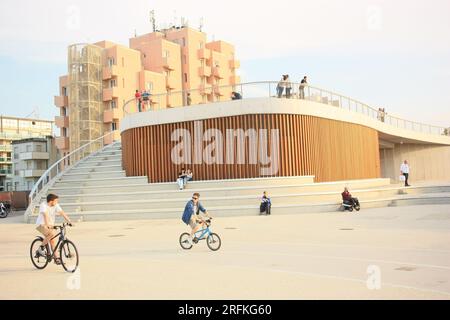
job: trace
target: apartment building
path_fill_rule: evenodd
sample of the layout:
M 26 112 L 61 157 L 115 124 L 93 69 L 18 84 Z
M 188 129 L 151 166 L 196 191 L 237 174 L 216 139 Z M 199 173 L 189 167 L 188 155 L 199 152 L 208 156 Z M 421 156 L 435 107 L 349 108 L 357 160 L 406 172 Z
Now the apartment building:
M 30 138 L 18 140 L 12 142 L 13 154 L 12 152 L 13 168 L 12 166 L 13 172 L 12 183 L 13 191 L 27 191 L 31 190 L 33 186 L 51 165 L 57 161 L 58 157 L 57 150 L 52 136 L 48 136 L 44 138 Z
M 161 109 L 187 105 L 187 96 L 189 92 L 191 104 L 229 100 L 234 87 L 240 80 L 236 73 L 240 63 L 235 56 L 234 45 L 221 41 L 207 42 L 207 34 L 185 26 L 166 29 L 134 37 L 129 40 L 129 47 L 107 41 L 102 41 L 91 44 L 76 44 L 69 46 L 68 63 L 68 74 L 59 78 L 59 95 L 55 97 L 55 104 L 60 110 L 60 114 L 55 120 L 56 125 L 60 130 L 60 136 L 56 138 L 56 144 L 63 156 L 87 143 L 97 139 L 111 132 L 104 142 L 109 143 L 120 138 L 119 132 L 120 120 L 128 113 L 136 112 L 138 107 L 134 98 L 135 91 L 148 92 L 152 95 L 151 101 L 142 107 L 145 109 Z
M 14 176 L 13 167 L 13 159 L 12 155 L 13 149 L 12 145 L 13 141 L 29 138 L 36 138 L 50 136 L 54 133 L 52 128 L 53 122 L 45 120 L 23 118 L 0 116 L 0 191 L 13 191 L 13 185 L 12 181 Z

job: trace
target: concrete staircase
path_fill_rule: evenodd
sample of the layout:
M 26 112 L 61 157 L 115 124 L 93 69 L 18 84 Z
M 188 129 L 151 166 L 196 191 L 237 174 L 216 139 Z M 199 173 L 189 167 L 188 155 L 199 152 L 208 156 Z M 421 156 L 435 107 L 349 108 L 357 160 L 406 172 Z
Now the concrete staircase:
M 341 192 L 346 185 L 353 195 L 359 198 L 362 208 L 441 203 L 450 203 L 450 185 L 424 185 L 405 188 L 398 185 L 391 185 L 389 179 L 376 179 L 313 183 L 314 176 L 264 178 L 232 180 L 196 181 L 190 182 L 185 190 L 179 191 L 176 183 L 147 183 L 147 177 L 126 177 L 121 165 L 121 143 L 116 143 L 81 161 L 62 176 L 47 192 L 59 195 L 62 208 L 75 220 L 81 219 L 85 221 L 106 220 L 118 220 L 164 218 L 180 218 L 186 202 L 190 199 L 193 192 L 200 192 L 201 202 L 213 216 L 253 215 L 259 214 L 259 198 L 264 190 L 268 191 L 273 203 L 272 214 L 290 214 L 339 211 L 340 206 Z M 36 213 L 28 217 L 28 222 L 33 223 L 36 218 Z

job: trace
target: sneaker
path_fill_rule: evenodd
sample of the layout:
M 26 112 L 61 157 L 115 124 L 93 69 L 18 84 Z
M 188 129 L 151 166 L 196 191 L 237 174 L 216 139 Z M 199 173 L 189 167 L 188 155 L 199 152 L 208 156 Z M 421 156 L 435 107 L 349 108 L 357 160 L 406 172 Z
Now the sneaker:
M 192 239 L 193 243 L 197 244 L 199 240 L 198 239 L 197 237 L 194 237 L 193 241 Z
M 57 265 L 61 265 L 61 258 L 54 258 L 54 263 Z

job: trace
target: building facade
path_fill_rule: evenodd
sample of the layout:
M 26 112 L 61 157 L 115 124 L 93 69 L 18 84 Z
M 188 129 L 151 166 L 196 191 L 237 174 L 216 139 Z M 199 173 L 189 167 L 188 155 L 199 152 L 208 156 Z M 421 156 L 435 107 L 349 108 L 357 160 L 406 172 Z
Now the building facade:
M 51 165 L 57 161 L 58 157 L 57 150 L 52 136 L 48 136 L 44 138 L 31 138 L 13 141 L 12 146 L 13 176 L 12 181 L 13 191 L 27 191 L 31 190 L 33 186 Z
M 50 136 L 53 134 L 52 121 L 33 119 L 10 117 L 0 116 L 0 191 L 13 191 L 14 187 L 12 180 L 14 176 L 13 167 L 13 149 L 12 145 L 13 141 L 31 138 L 36 138 Z
M 206 34 L 188 27 L 175 27 L 134 37 L 129 40 L 129 47 L 107 41 L 103 41 L 92 44 L 76 44 L 69 47 L 68 64 L 68 74 L 59 78 L 60 93 L 55 98 L 55 104 L 60 110 L 60 116 L 56 117 L 56 124 L 60 131 L 60 136 L 56 138 L 56 144 L 63 156 L 73 150 L 112 131 L 104 142 L 109 143 L 113 140 L 120 139 L 119 128 L 121 120 L 125 113 L 135 112 L 139 107 L 134 98 L 135 90 L 152 94 L 150 101 L 142 105 L 142 110 L 171 108 L 187 105 L 230 100 L 234 86 L 241 82 L 236 73 L 240 63 L 235 56 L 234 45 L 221 41 L 207 42 Z

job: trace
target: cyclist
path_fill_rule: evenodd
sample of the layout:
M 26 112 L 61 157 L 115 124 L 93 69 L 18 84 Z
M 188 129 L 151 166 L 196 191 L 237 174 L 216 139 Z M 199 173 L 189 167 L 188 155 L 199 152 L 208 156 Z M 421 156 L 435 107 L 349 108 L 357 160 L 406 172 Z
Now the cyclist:
M 57 195 L 53 194 L 48 194 L 46 200 L 48 201 L 41 203 L 39 210 L 39 214 L 36 223 L 37 227 L 36 230 L 43 234 L 45 238 L 43 242 L 41 247 L 37 251 L 37 253 L 42 256 L 46 256 L 44 248 L 50 240 L 52 250 L 56 247 L 57 239 L 51 240 L 56 234 L 53 228 L 55 224 L 55 218 L 56 214 L 63 216 L 67 223 L 71 226 L 71 221 L 67 215 L 62 209 L 58 203 L 59 200 Z M 55 252 L 55 263 L 59 265 L 61 262 L 60 258 L 58 255 L 59 253 Z
M 196 244 L 197 238 L 196 237 L 192 240 L 195 234 L 200 228 L 204 222 L 200 215 L 200 210 L 208 219 L 212 219 L 205 208 L 203 207 L 199 201 L 200 193 L 193 193 L 192 200 L 188 201 L 185 207 L 184 212 L 182 218 L 183 222 L 184 222 L 191 227 L 191 233 L 190 242 L 192 241 Z

